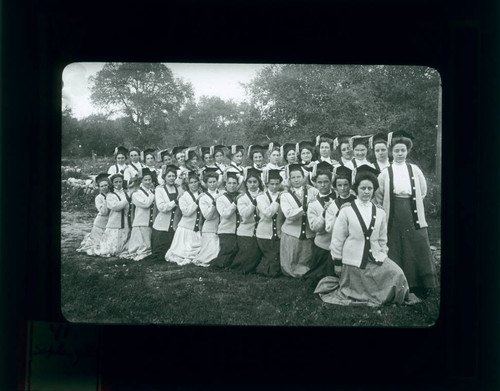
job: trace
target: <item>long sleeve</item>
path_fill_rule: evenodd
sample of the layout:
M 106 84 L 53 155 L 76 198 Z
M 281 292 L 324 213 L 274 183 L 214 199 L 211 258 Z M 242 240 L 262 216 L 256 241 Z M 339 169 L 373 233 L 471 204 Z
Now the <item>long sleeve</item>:
M 216 206 L 214 204 L 212 200 L 209 195 L 205 195 L 200 198 L 199 205 L 201 212 L 203 216 L 206 220 L 210 220 L 218 217 L 216 212 L 217 212 Z
M 140 190 L 137 191 L 132 194 L 132 202 L 137 206 L 143 208 L 149 208 L 154 201 L 155 197 L 153 193 L 148 194 L 147 196 Z
M 412 165 L 414 175 L 418 177 L 418 181 L 420 186 L 420 190 L 422 198 L 425 198 L 427 193 L 427 183 L 424 175 L 419 167 L 415 165 Z
M 172 210 L 176 207 L 176 205 L 175 201 L 170 201 L 170 200 L 167 195 L 163 188 L 159 187 L 156 190 L 155 195 L 155 199 L 156 205 L 158 210 L 163 213 L 167 213 Z
M 266 198 L 262 197 L 258 197 L 257 200 L 257 207 L 259 211 L 260 216 L 262 216 L 270 219 L 271 218 L 278 212 L 280 205 L 278 202 L 274 201 L 272 203 L 268 204 L 267 199 L 267 195 Z
M 183 215 L 187 217 L 193 215 L 196 211 L 198 207 L 198 205 L 192 199 L 190 195 L 186 192 L 179 200 L 179 207 Z
M 110 210 L 115 211 L 120 211 L 124 208 L 125 208 L 128 203 L 128 202 L 124 195 L 120 200 L 117 195 L 113 194 L 108 194 L 106 198 L 106 205 Z
M 375 204 L 381 206 L 383 205 L 384 194 L 385 184 L 386 180 L 389 180 L 385 170 L 383 172 L 378 175 L 379 188 L 375 191 L 374 198 Z
M 328 232 L 332 232 L 337 216 L 338 208 L 334 201 L 332 202 L 330 206 L 328 208 L 325 214 L 325 231 Z
M 344 244 L 349 234 L 349 230 L 348 217 L 346 211 L 346 209 L 342 209 L 339 214 L 336 220 L 333 230 L 332 235 L 332 239 L 330 247 L 331 253 L 333 259 L 342 259 L 342 252 Z
M 321 232 L 325 231 L 325 219 L 322 214 L 323 210 L 318 200 L 309 206 L 307 213 L 310 229 L 315 232 Z
M 304 210 L 302 206 L 298 207 L 295 201 L 289 193 L 283 193 L 281 196 L 281 209 L 286 219 L 293 221 L 298 219 L 302 217 Z
M 104 216 L 110 215 L 109 214 L 109 210 L 106 204 L 106 198 L 100 194 L 95 198 L 95 205 L 99 213 L 99 215 Z
M 247 195 L 243 195 L 238 199 L 237 204 L 238 210 L 240 215 L 245 219 L 247 219 L 254 215 L 255 210 L 256 206 L 254 206 L 252 202 L 249 199 Z
M 230 217 L 235 212 L 236 208 L 237 208 L 235 204 L 231 202 L 224 196 L 220 196 L 216 201 L 216 207 L 218 212 L 221 217 L 226 218 Z
M 388 254 L 387 237 L 387 222 L 385 216 L 384 217 L 379 219 L 381 223 L 380 226 L 380 231 L 379 235 L 378 242 L 379 243 L 381 252 Z M 382 214 L 382 211 L 379 211 L 379 214 Z

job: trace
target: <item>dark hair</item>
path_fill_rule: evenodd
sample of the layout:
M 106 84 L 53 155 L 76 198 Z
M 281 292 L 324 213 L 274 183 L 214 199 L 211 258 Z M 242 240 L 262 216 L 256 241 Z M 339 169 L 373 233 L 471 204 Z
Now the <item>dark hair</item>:
M 390 150 L 392 154 L 393 149 L 396 144 L 405 144 L 409 153 L 413 146 L 413 143 L 411 139 L 404 137 L 396 137 L 398 138 L 393 138 L 391 141 L 391 143 Z
M 332 184 L 335 189 L 337 186 L 337 180 L 340 179 L 344 179 L 348 181 L 350 187 L 352 187 L 351 178 L 345 175 L 337 175 L 339 176 L 335 176 L 335 177 Z
M 326 170 L 318 170 L 315 177 L 312 179 L 315 183 L 320 175 L 326 175 L 331 183 L 332 179 L 332 173 L 330 171 Z
M 248 180 L 251 178 L 254 178 L 258 180 L 258 187 L 262 192 L 263 190 L 263 185 L 262 181 L 260 177 L 260 175 L 252 174 L 248 174 L 244 181 L 246 186 Z
M 289 169 L 289 176 L 291 176 L 291 173 L 294 172 L 300 172 L 304 178 L 305 176 L 305 174 L 302 168 L 300 167 L 296 168 Z
M 216 172 L 208 172 L 203 174 L 203 179 L 205 183 L 209 181 L 207 180 L 210 178 L 215 178 L 217 181 L 219 176 Z
M 161 178 L 165 180 L 167 174 L 170 172 L 174 173 L 177 179 L 177 170 L 175 169 L 164 167 L 164 169 L 162 171 Z
M 357 173 L 354 184 L 353 183 L 352 188 L 355 192 L 357 196 L 358 192 L 358 189 L 360 182 L 364 180 L 368 180 L 372 182 L 374 189 L 374 193 L 379 187 L 379 183 L 377 177 L 373 174 L 369 172 L 363 172 L 358 174 Z

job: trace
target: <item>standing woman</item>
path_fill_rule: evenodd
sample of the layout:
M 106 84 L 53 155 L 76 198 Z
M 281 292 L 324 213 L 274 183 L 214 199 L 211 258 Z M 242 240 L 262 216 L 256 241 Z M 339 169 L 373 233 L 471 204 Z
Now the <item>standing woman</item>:
M 350 140 L 350 145 L 353 151 L 354 157 L 352 161 L 354 169 L 363 165 L 367 165 L 373 168 L 375 168 L 373 164 L 368 161 L 367 158 L 369 144 L 369 140 L 371 136 L 353 136 Z
M 394 159 L 393 163 L 379 175 L 380 188 L 375 192 L 376 202 L 383 207 L 387 215 L 389 256 L 402 268 L 408 280 L 410 287 L 416 294 L 425 296 L 429 289 L 437 287 L 437 277 L 429 242 L 423 200 L 426 195 L 427 189 L 426 179 L 418 166 L 406 162 L 406 157 L 413 147 L 412 136 L 403 131 L 388 134 L 388 143 Z
M 333 137 L 328 134 L 323 134 L 316 137 L 316 148 L 318 149 L 319 155 L 317 163 L 324 161 L 333 166 L 339 165 L 339 162 L 331 158 L 331 156 L 333 145 Z
M 204 220 L 201 232 L 201 245 L 199 253 L 193 262 L 195 265 L 208 267 L 212 260 L 216 258 L 219 252 L 219 239 L 217 234 L 217 230 L 219 225 L 220 217 L 216 207 L 216 201 L 221 194 L 218 189 L 219 177 L 217 168 L 209 168 L 204 169 L 204 181 L 207 186 L 206 192 L 201 195 L 199 201 L 199 207 Z
M 152 257 L 157 260 L 163 260 L 172 243 L 175 231 L 182 215 L 178 206 L 179 198 L 183 192 L 181 188 L 175 184 L 178 167 L 174 165 L 167 165 L 165 169 L 164 182 L 163 186 L 158 186 L 155 191 L 155 202 L 158 212 L 153 225 L 151 242 L 152 248 Z
M 132 203 L 135 207 L 135 212 L 132 225 L 132 229 L 126 252 L 122 253 L 120 257 L 138 261 L 143 259 L 151 254 L 151 242 L 152 230 L 155 214 L 155 207 L 154 203 L 155 197 L 153 190 L 153 178 L 154 174 L 147 168 L 143 168 L 142 173 L 141 184 L 138 189 L 131 195 Z
M 270 170 L 278 170 L 283 179 L 285 179 L 285 171 L 284 166 L 280 166 L 281 153 L 281 149 L 279 144 L 275 142 L 271 142 L 268 147 L 269 161 L 263 168 L 263 175 L 262 179 L 264 184 L 267 184 L 268 180 L 268 174 Z
M 281 227 L 283 220 L 283 215 L 280 208 L 280 198 L 279 188 L 283 179 L 280 170 L 269 170 L 268 175 L 267 190 L 262 194 L 257 197 L 257 209 L 260 217 L 256 231 L 257 243 L 262 253 L 262 258 L 256 269 L 256 273 L 262 275 L 270 277 L 274 277 L 280 274 L 281 270 L 280 261 L 280 247 Z
M 210 150 L 213 150 L 209 147 L 201 147 L 200 149 L 203 162 L 203 167 L 199 171 L 200 178 L 200 182 L 203 188 L 207 190 L 207 185 L 205 181 L 206 173 L 211 172 L 216 172 L 218 176 L 218 180 L 217 187 L 220 187 L 222 184 L 222 175 L 223 173 L 215 163 L 214 157 Z
M 198 256 L 201 246 L 201 227 L 203 223 L 201 212 L 199 207 L 200 189 L 198 175 L 194 172 L 190 171 L 188 174 L 188 189 L 179 199 L 179 207 L 182 213 L 182 217 L 179 223 L 171 246 L 165 256 L 165 261 L 175 263 L 179 265 L 185 265 L 191 263 Z
M 177 176 L 176 183 L 178 186 L 182 186 L 184 183 L 185 177 L 186 171 L 187 173 L 185 162 L 185 150 L 188 148 L 185 146 L 177 146 L 172 149 L 172 156 L 175 158 L 176 164 L 179 168 L 177 172 Z
M 126 148 L 122 146 L 119 146 L 114 149 L 115 164 L 109 168 L 108 172 L 109 176 L 119 173 L 123 175 L 126 168 L 127 168 L 126 159 L 128 152 Z
M 242 220 L 237 229 L 237 239 L 238 251 L 231 265 L 231 269 L 243 273 L 249 273 L 254 272 L 262 257 L 262 253 L 258 245 L 256 235 L 257 226 L 259 219 L 256 198 L 263 192 L 263 185 L 261 181 L 261 172 L 254 168 L 250 168 L 247 172 L 247 176 L 245 180 L 245 184 L 246 190 L 244 194 L 237 199 L 237 208 Z
M 310 203 L 307 213 L 310 229 L 316 233 L 313 244 L 311 268 L 304 278 L 309 279 L 315 287 L 319 280 L 327 275 L 333 275 L 334 271 L 334 267 L 329 248 L 331 240 L 331 232 L 326 231 L 326 214 L 329 207 L 334 201 L 336 197 L 335 192 L 332 192 L 332 174 L 333 166 L 324 161 L 317 165 L 317 172 L 314 179 L 319 193 L 314 200 Z
M 215 161 L 215 165 L 219 170 L 218 174 L 222 174 L 227 170 L 228 166 L 225 162 L 225 151 L 227 147 L 223 145 L 216 145 L 210 147 L 210 154 L 214 156 Z
M 300 277 L 307 273 L 310 269 L 312 258 L 312 249 L 314 234 L 310 229 L 309 223 L 307 217 L 307 211 L 309 204 L 318 195 L 318 190 L 305 184 L 304 173 L 300 164 L 295 164 L 289 166 L 291 187 L 289 191 L 281 194 L 280 198 L 281 208 L 285 218 L 285 221 L 281 228 L 280 259 L 282 273 L 288 276 L 295 277 Z
M 382 133 L 378 133 L 370 138 L 369 143 L 370 147 L 373 151 L 375 158 L 373 162 L 374 166 L 377 170 L 381 172 L 382 170 L 390 165 L 389 157 L 388 155 L 387 136 Z
M 326 211 L 325 222 L 325 231 L 331 233 L 333 229 L 335 221 L 342 206 L 345 204 L 354 202 L 356 196 L 351 192 L 352 180 L 352 170 L 351 170 L 345 166 L 337 166 L 334 173 L 333 187 L 337 195 Z
M 126 250 L 132 224 L 131 203 L 131 198 L 123 188 L 124 179 L 122 174 L 113 174 L 110 179 L 112 186 L 112 191 L 107 194 L 106 199 L 106 205 L 109 210 L 109 216 L 104 233 L 101 240 L 99 255 L 104 257 L 117 256 Z
M 296 144 L 294 143 L 285 143 L 280 149 L 282 161 L 283 161 L 285 165 L 284 168 L 284 172 L 282 185 L 284 189 L 289 189 L 290 186 L 289 181 L 289 165 L 297 163 L 297 159 Z
M 354 303 L 376 306 L 392 304 L 402 304 L 409 299 L 408 283 L 401 268 L 387 256 L 387 226 L 385 213 L 381 208 L 377 208 L 371 201 L 374 192 L 378 186 L 375 169 L 365 165 L 358 170 L 353 187 L 357 195 L 357 199 L 348 206 L 341 209 L 333 230 L 331 246 L 331 253 L 336 265 L 342 263 L 342 266 L 335 266 L 336 270 L 341 268 L 341 275 L 338 288 L 330 292 L 325 292 L 324 285 L 325 279 L 321 280 L 315 292 L 320 293 L 322 300 L 333 304 L 346 305 Z
M 153 149 L 145 149 L 143 153 L 144 157 L 145 167 L 147 167 L 151 172 L 153 176 L 153 189 L 157 187 L 159 185 L 163 185 L 163 180 L 161 177 L 161 170 L 156 168 L 155 165 L 156 160 L 155 158 L 155 154 Z
M 172 156 L 168 149 L 164 149 L 159 152 L 159 160 L 162 164 L 161 168 L 162 170 L 163 171 L 165 167 L 172 164 Z
M 106 195 L 108 194 L 110 182 L 109 181 L 108 174 L 102 173 L 95 178 L 95 182 L 99 190 L 99 194 L 95 198 L 95 205 L 98 212 L 93 224 L 91 232 L 85 236 L 80 246 L 76 251 L 79 252 L 85 252 L 89 255 L 99 255 L 100 251 L 100 243 L 108 221 L 109 215 L 109 210 L 106 205 Z
M 216 258 L 211 261 L 209 265 L 219 268 L 226 268 L 230 266 L 233 261 L 235 256 L 238 251 L 236 232 L 241 220 L 241 218 L 237 209 L 236 200 L 239 194 L 237 190 L 238 184 L 237 174 L 234 172 L 226 172 L 226 190 L 221 197 L 216 198 L 216 207 L 220 217 L 220 221 L 217 233 L 219 238 L 219 252 Z
M 340 135 L 334 139 L 333 146 L 334 150 L 338 151 L 340 155 L 339 165 L 348 167 L 349 169 L 353 170 L 354 168 L 352 161 L 353 155 L 351 146 L 350 142 L 351 136 L 347 135 Z
M 230 156 L 231 162 L 229 166 L 225 172 L 232 172 L 236 173 L 236 177 L 238 181 L 238 189 L 240 188 L 244 180 L 244 167 L 242 166 L 244 146 L 240 145 L 231 145 L 231 151 Z
M 126 187 L 128 190 L 130 195 L 139 188 L 140 182 L 139 178 L 143 177 L 142 176 L 142 170 L 145 166 L 140 162 L 140 157 L 141 151 L 136 147 L 132 147 L 129 151 L 129 155 L 130 163 L 123 173 Z

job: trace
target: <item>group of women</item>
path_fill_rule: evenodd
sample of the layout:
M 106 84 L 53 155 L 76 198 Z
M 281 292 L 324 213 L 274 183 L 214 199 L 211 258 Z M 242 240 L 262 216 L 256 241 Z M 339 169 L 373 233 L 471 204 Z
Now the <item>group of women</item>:
M 426 192 L 426 180 L 417 165 L 406 163 L 406 158 L 413 146 L 412 136 L 402 131 L 368 136 L 333 136 L 324 134 L 311 141 L 296 143 L 242 146 L 180 147 L 162 151 L 115 148 L 116 163 L 107 172 L 95 177 L 99 192 L 95 200 L 98 213 L 91 233 L 87 235 L 78 250 L 104 257 L 116 256 L 137 261 L 147 258 L 185 265 L 191 263 L 198 266 L 229 269 L 241 273 L 255 273 L 271 277 L 282 275 L 309 280 L 324 301 L 344 305 L 354 303 L 377 305 L 409 302 L 411 291 L 422 298 L 438 284 L 428 237 L 423 202 Z M 246 151 L 250 165 L 242 165 Z M 332 158 L 333 153 L 338 153 L 338 161 Z M 367 160 L 370 152 L 374 159 Z

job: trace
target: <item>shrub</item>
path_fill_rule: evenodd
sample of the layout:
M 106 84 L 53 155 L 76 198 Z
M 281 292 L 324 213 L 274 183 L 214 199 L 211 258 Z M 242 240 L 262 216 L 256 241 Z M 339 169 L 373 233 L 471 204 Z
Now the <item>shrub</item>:
M 89 210 L 94 208 L 94 199 L 98 193 L 98 189 L 94 187 L 93 179 L 82 179 L 70 178 L 62 180 L 61 195 L 61 209 L 65 211 L 78 210 Z
M 441 184 L 437 182 L 435 175 L 430 175 L 426 178 L 427 180 L 427 194 L 424 200 L 424 205 L 426 216 L 433 218 L 440 218 L 441 212 Z

